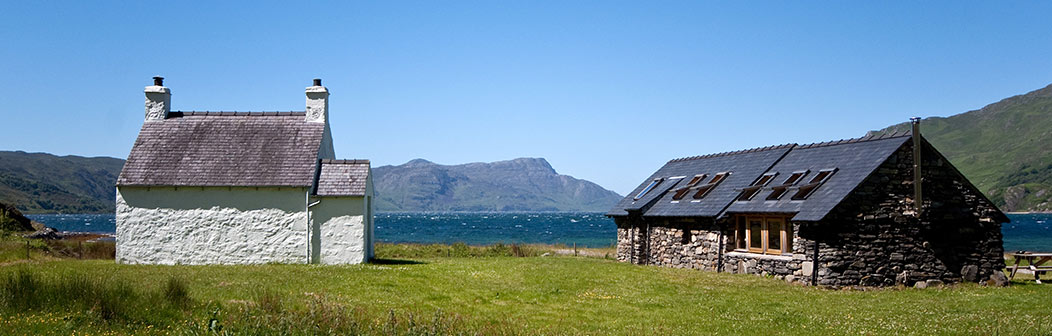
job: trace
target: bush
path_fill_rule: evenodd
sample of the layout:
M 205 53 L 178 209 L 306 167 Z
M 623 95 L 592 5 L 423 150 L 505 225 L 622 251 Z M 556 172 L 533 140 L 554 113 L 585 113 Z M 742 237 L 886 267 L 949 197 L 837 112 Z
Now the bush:
M 184 280 L 174 277 L 169 277 L 164 288 L 163 293 L 165 300 L 170 304 L 177 307 L 182 307 L 188 305 L 190 301 L 189 291 Z

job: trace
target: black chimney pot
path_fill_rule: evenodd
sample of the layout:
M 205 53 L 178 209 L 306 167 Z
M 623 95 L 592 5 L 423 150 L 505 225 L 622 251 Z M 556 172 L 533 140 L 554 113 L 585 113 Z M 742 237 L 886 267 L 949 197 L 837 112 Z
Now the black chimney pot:
M 163 86 L 163 80 L 164 78 L 160 76 L 157 76 L 153 77 L 154 82 L 154 86 Z
M 321 86 L 321 80 L 320 78 L 317 78 L 313 79 L 313 86 Z

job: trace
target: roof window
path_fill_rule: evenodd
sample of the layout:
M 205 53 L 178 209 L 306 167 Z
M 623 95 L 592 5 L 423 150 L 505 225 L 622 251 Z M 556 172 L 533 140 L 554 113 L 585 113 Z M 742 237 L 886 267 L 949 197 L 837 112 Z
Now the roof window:
M 765 199 L 770 200 L 779 200 L 788 190 L 791 187 L 800 181 L 805 176 L 809 173 L 809 169 L 804 171 L 797 171 L 792 173 L 781 185 L 775 186 L 771 189 L 775 190 Z
M 700 199 L 705 197 L 709 193 L 729 175 L 730 175 L 730 172 L 722 172 L 715 175 L 707 184 L 696 187 L 697 192 L 693 196 L 694 199 Z
M 772 173 L 766 173 L 756 180 L 753 184 L 748 187 L 743 188 L 741 195 L 736 199 L 739 201 L 747 201 L 752 199 L 761 189 L 772 181 L 778 173 L 774 172 Z
M 834 168 L 832 169 L 825 169 L 818 172 L 811 180 L 808 184 L 800 186 L 796 194 L 792 195 L 792 200 L 802 200 L 806 199 L 813 194 L 816 189 L 825 182 L 838 170 Z
M 653 180 L 652 180 L 647 186 L 634 197 L 634 200 L 638 200 L 644 196 L 653 189 L 656 185 L 660 183 L 662 179 L 658 178 Z
M 703 181 L 707 174 L 698 174 L 693 177 L 687 184 L 685 187 L 677 189 L 675 194 L 673 196 L 673 200 L 679 200 L 685 197 L 690 191 L 693 188 Z

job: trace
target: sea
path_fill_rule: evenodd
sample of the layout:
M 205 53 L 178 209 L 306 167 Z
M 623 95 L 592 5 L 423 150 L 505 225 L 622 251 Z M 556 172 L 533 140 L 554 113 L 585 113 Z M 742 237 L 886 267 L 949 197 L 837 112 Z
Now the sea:
M 563 213 L 471 213 L 449 212 L 407 212 L 403 213 L 379 213 L 375 219 L 375 231 L 376 239 L 383 242 L 400 243 L 453 243 L 460 242 L 472 245 L 527 243 L 575 245 L 585 247 L 609 247 L 616 243 L 616 227 L 613 220 L 600 213 L 567 212 Z M 1011 222 L 1003 225 L 1002 230 L 1005 251 L 1052 251 L 1052 214 L 1008 214 Z M 63 231 L 111 234 L 115 232 L 114 214 L 50 214 L 46 215 L 26 215 L 31 219 Z

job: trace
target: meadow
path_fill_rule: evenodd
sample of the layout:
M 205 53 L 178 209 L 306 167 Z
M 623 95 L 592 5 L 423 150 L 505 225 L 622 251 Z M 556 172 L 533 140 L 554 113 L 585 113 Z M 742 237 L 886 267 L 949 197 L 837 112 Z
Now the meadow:
M 16 262 L 17 254 L 4 254 L 0 269 L 0 332 L 11 334 L 139 334 L 168 335 L 263 334 L 395 334 L 418 335 L 463 334 L 823 334 L 989 334 L 1036 335 L 1052 333 L 1052 316 L 1048 302 L 1052 287 L 1019 279 L 1005 289 L 966 284 L 920 290 L 908 288 L 832 290 L 787 284 L 774 278 L 631 265 L 604 258 L 555 254 L 549 245 L 495 245 L 491 246 L 382 244 L 377 247 L 377 260 L 370 264 L 339 266 L 301 265 L 174 266 L 120 265 L 105 259 L 92 260 L 50 255 L 46 246 L 33 251 L 30 261 Z M 590 255 L 605 255 L 610 251 L 596 250 Z

